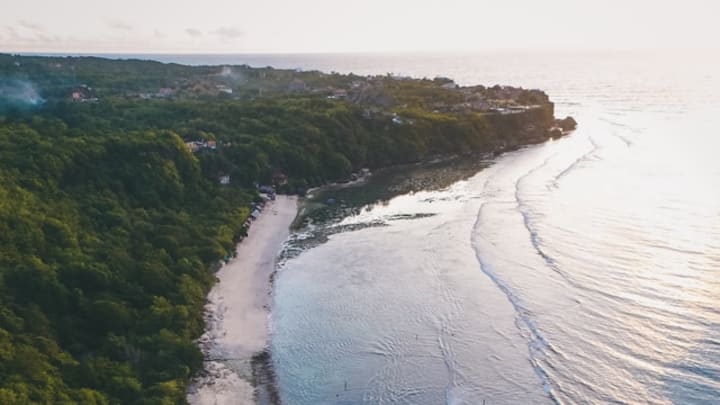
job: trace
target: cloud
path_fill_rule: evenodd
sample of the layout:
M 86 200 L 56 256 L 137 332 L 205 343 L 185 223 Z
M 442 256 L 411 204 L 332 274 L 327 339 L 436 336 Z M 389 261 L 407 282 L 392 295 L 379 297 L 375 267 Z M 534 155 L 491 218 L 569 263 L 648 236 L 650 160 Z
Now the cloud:
M 18 20 L 18 25 L 24 28 L 35 31 L 44 31 L 43 27 L 37 24 L 24 20 Z
M 10 38 L 12 38 L 16 40 L 22 38 L 19 34 L 14 28 L 9 26 L 5 26 L 4 28 Z
M 237 39 L 243 36 L 244 32 L 238 29 L 231 27 L 221 27 L 217 29 L 212 31 L 211 30 L 211 34 L 219 36 L 225 39 L 232 40 Z
M 130 31 L 134 28 L 131 25 L 121 21 L 115 20 L 111 20 L 113 21 L 108 21 L 108 26 L 113 29 L 118 30 L 126 31 Z
M 16 44 L 27 44 L 29 45 L 58 43 L 62 42 L 62 38 L 58 36 L 51 36 L 46 33 L 41 28 L 34 30 L 31 32 L 19 31 L 12 27 L 6 26 L 4 27 L 8 40 Z
M 167 35 L 161 31 L 155 30 L 154 33 L 154 37 L 159 39 L 163 39 L 167 37 Z
M 192 37 L 199 37 L 203 35 L 204 34 L 200 31 L 196 29 L 190 28 L 188 28 L 184 30 L 186 34 Z

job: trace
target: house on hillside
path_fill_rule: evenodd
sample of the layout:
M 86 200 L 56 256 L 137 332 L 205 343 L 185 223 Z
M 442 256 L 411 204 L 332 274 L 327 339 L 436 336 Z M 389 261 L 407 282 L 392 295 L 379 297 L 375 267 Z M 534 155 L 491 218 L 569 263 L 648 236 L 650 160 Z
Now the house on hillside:
M 74 88 L 71 93 L 71 100 L 78 102 L 83 102 L 97 100 L 97 99 L 93 97 L 93 92 L 92 88 L 88 86 L 83 84 Z
M 233 90 L 229 87 L 225 85 L 219 84 L 221 85 L 216 85 L 216 89 L 217 89 L 219 93 L 230 94 L 234 93 L 233 92 Z
M 273 175 L 273 183 L 278 186 L 282 185 L 287 184 L 288 180 L 288 176 L 283 173 L 279 171 L 276 171 Z
M 188 141 L 190 142 L 185 142 L 185 144 L 188 149 L 191 153 L 195 153 L 199 151 L 201 147 L 201 145 L 199 142 L 193 141 Z
M 217 141 L 213 140 L 204 141 L 202 140 L 196 140 L 192 141 L 186 141 L 185 144 L 188 149 L 193 153 L 199 152 L 199 151 L 208 149 L 213 150 L 217 150 Z
M 219 177 L 219 183 L 222 185 L 229 185 L 231 180 L 229 175 L 224 174 L 220 176 Z
M 346 99 L 348 94 L 346 90 L 344 89 L 334 89 L 329 97 L 327 98 L 332 99 L 341 100 Z
M 73 91 L 71 97 L 73 101 L 81 101 L 87 99 L 87 97 L 83 92 L 76 90 L 77 91 Z
M 305 91 L 307 88 L 305 82 L 299 79 L 295 79 L 289 84 L 288 89 L 290 91 Z
M 162 98 L 166 98 L 170 97 L 175 94 L 175 90 L 171 88 L 161 88 L 156 92 L 156 97 Z
M 269 194 L 273 194 L 275 193 L 275 189 L 271 186 L 267 185 L 262 185 L 258 187 L 258 191 L 261 193 Z

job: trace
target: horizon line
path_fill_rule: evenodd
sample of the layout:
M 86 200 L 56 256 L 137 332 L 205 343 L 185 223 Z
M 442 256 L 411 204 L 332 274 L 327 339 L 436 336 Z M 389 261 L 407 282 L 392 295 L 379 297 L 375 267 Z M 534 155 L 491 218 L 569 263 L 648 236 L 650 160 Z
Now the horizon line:
M 383 50 L 313 51 L 239 51 L 235 52 L 229 51 L 214 52 L 196 51 L 170 51 L 164 50 L 160 51 L 110 51 L 36 50 L 0 50 L 0 54 L 25 55 L 39 56 L 43 55 L 82 56 L 105 55 L 187 55 L 210 56 L 257 55 L 319 55 L 352 54 L 362 55 L 373 54 L 383 55 L 392 54 L 457 54 L 480 53 L 603 53 L 614 52 L 618 53 L 637 52 L 696 52 L 719 51 L 720 47 L 715 48 L 709 47 L 685 48 L 658 48 L 648 47 L 626 48 L 571 48 L 549 47 L 547 48 L 496 48 L 474 49 L 424 49 L 414 50 L 410 49 L 398 50 Z

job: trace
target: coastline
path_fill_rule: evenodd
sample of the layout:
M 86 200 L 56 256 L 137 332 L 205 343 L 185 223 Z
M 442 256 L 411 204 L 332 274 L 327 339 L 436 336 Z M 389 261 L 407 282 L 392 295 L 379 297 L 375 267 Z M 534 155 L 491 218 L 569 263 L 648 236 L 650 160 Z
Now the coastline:
M 269 313 L 271 301 L 271 277 L 275 269 L 278 254 L 289 234 L 291 225 L 297 213 L 298 201 L 294 196 L 278 195 L 276 200 L 266 204 L 262 214 L 253 224 L 248 235 L 236 248 L 237 256 L 217 272 L 218 281 L 209 294 L 206 309 L 206 331 L 200 339 L 199 344 L 205 356 L 204 373 L 193 380 L 188 390 L 188 402 L 193 405 L 252 404 L 262 395 L 254 383 L 258 356 L 262 356 L 266 349 L 269 329 Z

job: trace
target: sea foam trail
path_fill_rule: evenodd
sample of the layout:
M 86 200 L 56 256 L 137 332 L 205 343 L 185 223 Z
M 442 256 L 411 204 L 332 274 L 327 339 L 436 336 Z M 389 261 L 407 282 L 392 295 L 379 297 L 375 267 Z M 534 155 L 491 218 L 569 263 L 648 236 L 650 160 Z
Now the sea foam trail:
M 568 166 L 565 169 L 558 173 L 553 180 L 553 184 L 554 188 L 559 188 L 561 179 L 566 176 L 574 170 L 579 167 L 580 164 L 586 161 L 591 157 L 597 152 L 599 147 L 592 137 L 587 138 L 591 145 L 591 149 L 576 159 Z
M 536 374 L 541 381 L 543 388 L 551 400 L 557 404 L 561 403 L 554 394 L 550 378 L 547 372 L 543 367 L 539 359 L 545 358 L 545 349 L 553 350 L 551 346 L 544 337 L 532 317 L 532 313 L 525 305 L 520 297 L 509 284 L 504 281 L 492 268 L 490 264 L 485 262 L 480 247 L 480 239 L 482 234 L 479 228 L 484 209 L 487 203 L 486 202 L 481 205 L 474 225 L 471 239 L 481 271 L 490 279 L 507 298 L 516 313 L 516 325 L 527 340 L 530 362 Z
M 539 234 L 533 224 L 529 207 L 525 201 L 521 196 L 521 184 L 536 172 L 546 167 L 551 160 L 556 156 L 552 154 L 540 165 L 531 169 L 523 175 L 518 178 L 514 185 L 515 189 L 514 195 L 517 206 L 517 210 L 523 218 L 523 224 L 529 235 L 530 241 L 534 249 L 543 259 L 549 268 L 561 276 L 565 281 L 574 286 L 576 285 L 567 273 L 561 270 L 554 259 L 550 255 L 546 253 L 542 247 Z
M 562 403 L 555 393 L 549 373 L 543 366 L 543 360 L 549 353 L 558 354 L 542 333 L 535 320 L 532 312 L 512 285 L 504 280 L 483 257 L 481 238 L 484 238 L 481 225 L 485 208 L 494 201 L 490 200 L 482 203 L 478 212 L 471 239 L 481 271 L 490 279 L 507 298 L 516 313 L 516 325 L 527 341 L 529 360 L 545 391 L 550 399 L 555 403 Z M 522 196 L 522 184 L 527 181 L 535 174 L 549 166 L 557 154 L 552 154 L 543 160 L 543 162 L 517 177 L 513 185 L 514 189 L 513 195 L 516 205 L 516 212 L 521 215 L 524 228 L 528 232 L 530 244 L 538 255 L 542 258 L 547 268 L 560 276 L 562 280 L 569 285 L 578 288 L 577 283 L 565 272 L 559 267 L 553 257 L 544 251 L 541 242 L 541 238 L 534 225 L 530 206 Z M 591 149 L 581 155 L 558 175 L 554 179 L 555 181 L 572 170 L 598 150 L 598 146 L 590 137 Z M 490 188 L 492 178 L 488 178 L 483 185 L 483 193 L 486 198 L 494 198 L 486 193 Z

